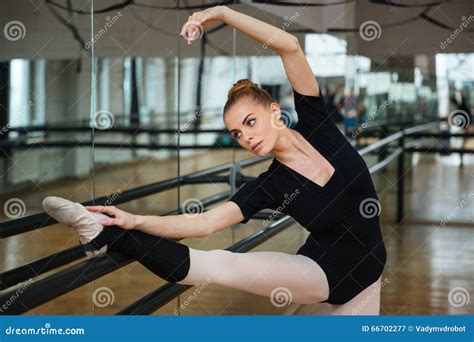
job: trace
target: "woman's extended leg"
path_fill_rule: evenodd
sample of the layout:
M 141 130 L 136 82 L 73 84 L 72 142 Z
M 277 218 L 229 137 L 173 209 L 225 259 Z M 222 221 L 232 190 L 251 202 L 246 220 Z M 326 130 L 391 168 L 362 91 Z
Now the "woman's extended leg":
M 183 244 L 137 231 L 124 230 L 118 227 L 107 227 L 100 235 L 91 242 L 97 249 L 108 243 L 107 251 L 118 251 L 138 261 L 154 273 L 164 279 L 186 285 L 195 285 L 203 282 L 207 282 L 243 290 L 253 294 L 272 297 L 278 300 L 279 295 L 289 302 L 306 304 L 317 303 L 327 299 L 329 292 L 326 275 L 316 262 L 305 256 L 270 251 L 241 253 L 235 253 L 220 249 L 206 251 L 190 248 Z
M 332 305 L 332 315 L 380 315 L 380 299 L 381 281 L 381 277 L 348 302 L 341 305 Z
M 99 222 L 105 215 L 89 212 L 81 204 L 57 197 L 46 197 L 42 204 L 48 214 L 58 221 L 75 228 L 89 256 L 97 255 L 106 251 L 116 251 L 138 261 L 151 271 L 163 279 L 187 285 L 193 285 L 205 281 L 239 289 L 262 296 L 273 296 L 277 301 L 284 296 L 287 302 L 304 303 L 317 303 L 328 298 L 329 291 L 326 275 L 317 263 L 303 255 L 295 255 L 278 252 L 264 252 L 234 253 L 221 249 L 205 251 L 190 248 L 183 244 L 136 230 L 126 230 L 116 226 L 103 227 Z
M 179 284 L 193 284 L 206 281 L 229 287 L 235 288 L 259 295 L 275 298 L 280 295 L 295 303 L 307 304 L 318 303 L 328 298 L 329 290 L 326 275 L 317 263 L 306 256 L 270 251 L 265 251 L 242 253 L 235 253 L 225 250 L 219 250 L 203 251 L 190 248 L 190 254 L 191 266 L 188 274 Z

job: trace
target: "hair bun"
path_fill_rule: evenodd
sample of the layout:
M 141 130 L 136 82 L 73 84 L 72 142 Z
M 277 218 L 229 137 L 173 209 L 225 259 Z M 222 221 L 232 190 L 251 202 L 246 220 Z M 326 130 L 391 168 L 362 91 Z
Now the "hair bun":
M 258 88 L 258 86 L 250 80 L 248 79 L 241 79 L 234 83 L 233 87 L 229 90 L 228 94 L 228 98 L 229 98 L 235 93 L 243 89 L 247 88 L 256 87 Z

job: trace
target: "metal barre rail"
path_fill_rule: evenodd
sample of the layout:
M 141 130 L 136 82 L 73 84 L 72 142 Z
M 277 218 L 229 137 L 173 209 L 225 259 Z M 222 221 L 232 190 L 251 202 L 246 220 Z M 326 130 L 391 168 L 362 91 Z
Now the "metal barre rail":
M 175 188 L 179 185 L 191 184 L 194 179 L 199 183 L 202 176 L 206 176 L 209 181 L 223 182 L 227 182 L 227 178 L 224 176 L 213 178 L 216 174 L 230 170 L 234 163 L 229 162 L 221 165 L 196 172 L 177 178 L 173 178 L 123 191 L 119 197 L 114 202 L 114 204 L 120 204 L 143 197 L 168 190 Z M 4 238 L 42 228 L 49 226 L 57 222 L 44 212 L 6 221 L 0 223 L 0 238 Z M 235 162 L 245 168 L 261 161 L 270 159 L 270 156 L 261 158 L 257 157 L 250 158 L 243 161 Z M 84 205 L 102 205 L 110 201 L 107 195 L 91 200 L 80 203 Z
M 227 132 L 226 128 L 202 129 L 190 129 L 184 130 L 178 129 L 149 127 L 145 126 L 119 126 L 115 125 L 105 130 L 95 129 L 96 133 L 102 134 L 119 132 L 124 133 L 144 133 L 157 134 L 161 133 L 168 134 L 173 134 L 177 132 L 188 134 L 211 133 L 216 133 Z M 93 127 L 81 125 L 74 125 L 74 122 L 73 122 L 68 124 L 61 123 L 57 125 L 39 125 L 27 126 L 9 127 L 9 131 L 19 132 L 21 134 L 27 134 L 31 132 L 41 132 L 46 131 L 46 133 L 55 132 L 69 132 L 76 131 L 89 133 Z M 375 120 L 370 122 L 365 129 L 370 129 L 376 127 L 382 127 L 391 126 L 413 124 L 415 119 L 405 119 L 401 120 L 397 119 L 383 119 L 381 120 Z M 364 125 L 367 123 L 361 123 L 355 126 L 356 128 Z
M 123 256 L 119 253 L 107 253 L 113 260 L 109 260 L 105 257 L 93 258 L 85 261 L 32 283 L 28 288 L 28 295 L 22 296 L 22 300 L 14 301 L 7 309 L 2 311 L 1 314 L 19 314 L 27 311 L 52 299 L 75 289 L 85 284 L 126 265 L 134 261 Z M 203 204 L 207 206 L 218 202 L 228 197 L 229 191 L 215 194 L 204 200 Z M 12 289 L 0 295 L 0 303 L 4 303 L 16 293 L 17 289 Z M 98 267 L 94 262 L 98 259 L 107 259 L 99 262 Z M 24 271 L 21 275 L 25 275 Z
M 0 291 L 8 288 L 28 279 L 45 273 L 51 270 L 77 260 L 85 256 L 84 250 L 82 246 L 78 245 L 55 254 L 47 256 L 27 264 L 0 274 Z M 217 193 L 202 200 L 203 207 L 215 204 L 228 197 L 230 193 L 229 191 L 221 193 Z M 181 208 L 177 208 L 163 214 L 164 215 L 173 215 L 181 212 Z

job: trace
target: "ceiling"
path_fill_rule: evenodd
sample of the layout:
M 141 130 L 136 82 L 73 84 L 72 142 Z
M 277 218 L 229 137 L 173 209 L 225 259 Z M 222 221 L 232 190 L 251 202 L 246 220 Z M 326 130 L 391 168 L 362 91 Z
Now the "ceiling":
M 328 33 L 348 40 L 348 54 L 364 55 L 381 62 L 389 58 L 404 58 L 417 55 L 432 56 L 436 53 L 449 52 L 474 52 L 474 1 L 462 0 L 380 0 L 376 3 L 369 1 L 322 0 L 302 1 L 272 1 L 272 4 L 243 0 L 241 4 L 228 6 L 281 28 L 287 22 L 286 29 L 299 37 L 303 43 L 304 32 Z M 201 44 L 186 45 L 185 41 L 176 34 L 189 15 L 197 10 L 181 10 L 149 8 L 145 6 L 173 6 L 174 0 L 135 0 L 137 4 L 107 13 L 94 15 L 96 34 L 105 27 L 106 22 L 120 11 L 121 15 L 95 43 L 96 56 L 118 56 L 129 55 L 152 56 L 200 56 Z M 79 43 L 75 40 L 72 28 L 76 29 L 76 38 L 80 37 L 84 42 L 90 41 L 91 33 L 90 16 L 74 14 L 48 4 L 43 0 L 20 1 L 14 0 L 1 0 L 0 5 L 0 16 L 2 24 L 19 20 L 25 27 L 24 38 L 14 41 L 1 39 L 0 59 L 5 60 L 17 57 L 28 58 L 72 58 L 81 53 L 90 54 L 90 50 L 79 52 Z M 230 27 L 226 26 L 216 32 L 206 35 L 208 40 L 206 55 L 268 55 L 272 52 Z M 90 0 L 73 0 L 74 9 L 90 10 Z M 95 0 L 95 9 L 116 5 L 119 0 Z M 181 5 L 197 5 L 211 1 L 180 0 Z M 63 25 L 54 13 L 61 16 L 69 27 Z M 66 0 L 53 0 L 58 4 L 65 6 Z M 297 20 L 289 22 L 296 14 Z
M 457 53 L 474 52 L 474 0 L 415 0 L 343 1 L 302 1 L 290 0 L 283 3 L 294 3 L 296 6 L 282 6 L 263 4 L 254 4 L 250 5 L 278 16 L 286 16 L 297 11 L 301 14 L 297 23 L 308 29 L 331 34 L 346 39 L 348 43 L 348 53 L 362 55 L 378 60 L 399 56 L 413 56 L 419 54 L 431 56 L 437 53 Z M 323 4 L 326 6 L 314 6 L 310 4 Z M 446 40 L 451 36 L 455 37 L 450 41 Z

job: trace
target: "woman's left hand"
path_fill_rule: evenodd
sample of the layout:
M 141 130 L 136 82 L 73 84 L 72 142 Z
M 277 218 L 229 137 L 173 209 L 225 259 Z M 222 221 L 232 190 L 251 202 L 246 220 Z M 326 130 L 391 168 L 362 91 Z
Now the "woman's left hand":
M 223 11 L 225 10 L 225 6 L 215 6 L 201 11 L 195 12 L 190 16 L 188 17 L 188 21 L 184 24 L 180 33 L 188 42 L 189 45 L 191 42 L 202 37 L 204 30 L 217 21 L 222 20 L 223 18 Z

